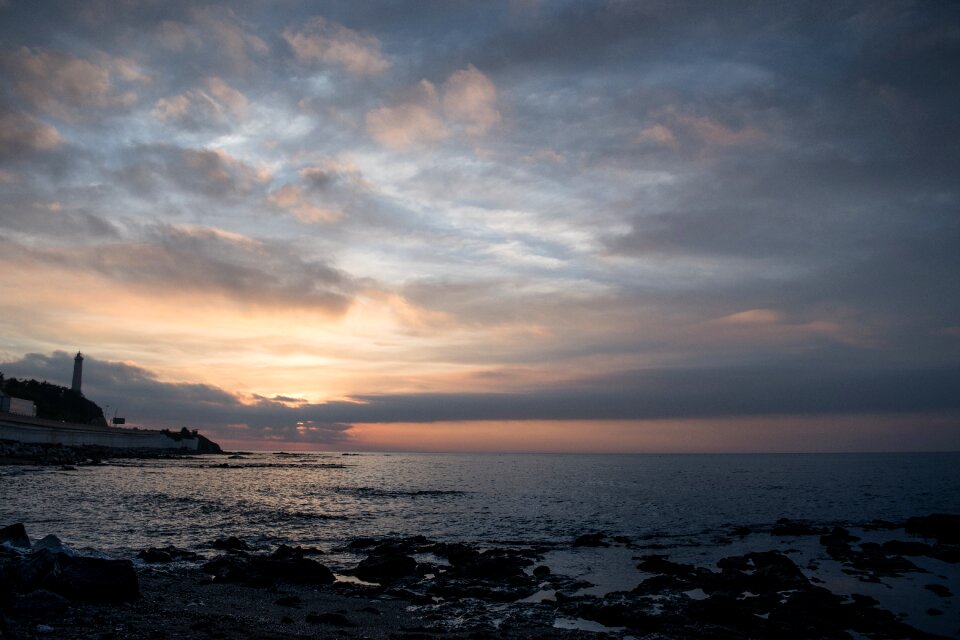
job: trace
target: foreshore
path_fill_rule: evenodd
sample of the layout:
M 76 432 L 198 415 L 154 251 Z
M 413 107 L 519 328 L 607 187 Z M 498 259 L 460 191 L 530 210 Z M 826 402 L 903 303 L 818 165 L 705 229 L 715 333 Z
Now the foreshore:
M 486 547 L 432 540 L 425 537 L 353 539 L 328 549 L 260 545 L 231 536 L 198 542 L 194 549 L 156 548 L 142 550 L 136 558 L 107 559 L 82 556 L 51 535 L 34 543 L 20 524 L 0 530 L 0 569 L 2 573 L 0 638 L 380 638 L 418 640 L 433 638 L 658 638 L 934 638 L 960 635 L 955 599 L 960 565 L 960 515 L 934 514 L 896 522 L 871 522 L 848 528 L 781 519 L 764 529 L 735 528 L 716 541 L 716 550 L 737 550 L 714 561 L 687 563 L 673 558 L 682 551 L 594 531 L 567 542 Z M 599 562 L 605 557 L 619 558 L 634 588 L 606 591 L 565 568 L 563 557 Z M 888 602 L 940 602 L 909 616 L 891 609 Z M 835 565 L 850 587 L 846 592 L 828 579 L 829 567 Z M 939 620 L 939 633 L 922 630 L 924 619 Z M 895 600 L 877 600 L 883 589 L 894 591 Z
M 25 443 L 0 440 L 0 465 L 78 466 L 96 464 L 112 459 L 162 459 L 192 457 L 200 455 L 223 455 L 223 452 L 200 452 L 193 450 L 142 448 L 121 448 L 92 445 L 76 446 L 39 443 Z

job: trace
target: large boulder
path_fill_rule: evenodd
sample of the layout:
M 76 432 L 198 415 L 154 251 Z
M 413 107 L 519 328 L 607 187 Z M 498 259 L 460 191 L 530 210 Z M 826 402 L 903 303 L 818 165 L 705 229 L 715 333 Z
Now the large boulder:
M 934 514 L 926 516 L 908 518 L 905 527 L 906 533 L 936 539 L 941 543 L 952 544 L 960 544 L 960 515 L 950 514 Z
M 417 567 L 417 561 L 408 555 L 399 554 L 372 554 L 362 561 L 353 572 L 356 576 L 363 580 L 382 584 L 394 582 L 413 573 Z
M 101 602 L 122 602 L 135 600 L 139 595 L 139 582 L 131 561 L 86 557 L 70 557 L 58 554 L 57 559 L 60 565 L 60 570 L 49 575 L 44 581 L 44 587 L 71 599 Z
M 255 574 L 266 578 L 302 584 L 318 584 L 323 585 L 332 584 L 335 580 L 335 576 L 329 568 L 315 561 L 305 558 L 276 559 L 269 557 L 256 557 L 251 560 L 251 568 Z
M 31 544 L 23 523 L 16 523 L 0 529 L 0 544 L 7 544 L 14 547 L 26 549 L 31 549 Z

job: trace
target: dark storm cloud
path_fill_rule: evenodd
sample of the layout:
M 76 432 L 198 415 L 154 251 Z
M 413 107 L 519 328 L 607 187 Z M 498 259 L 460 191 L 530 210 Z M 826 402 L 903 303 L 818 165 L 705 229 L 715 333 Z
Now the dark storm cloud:
M 87 358 L 84 365 L 84 393 L 102 406 L 108 405 L 135 422 L 163 426 L 199 426 L 233 438 L 283 437 L 322 443 L 346 442 L 349 424 L 490 420 L 634 420 L 671 418 L 738 417 L 779 414 L 816 415 L 891 413 L 937 413 L 950 416 L 960 411 L 960 399 L 955 392 L 960 384 L 960 366 L 889 371 L 849 368 L 816 370 L 787 364 L 774 370 L 766 365 L 716 368 L 666 369 L 628 372 L 577 382 L 565 388 L 509 394 L 489 393 L 382 395 L 356 396 L 349 401 L 299 405 L 294 398 L 269 399 L 257 397 L 249 405 L 214 385 L 160 382 L 154 374 L 139 367 Z M 6 376 L 29 377 L 65 384 L 72 369 L 72 354 L 57 351 L 51 355 L 30 354 L 18 361 L 0 364 L 0 369 Z M 230 431 L 230 425 L 244 425 L 244 432 Z

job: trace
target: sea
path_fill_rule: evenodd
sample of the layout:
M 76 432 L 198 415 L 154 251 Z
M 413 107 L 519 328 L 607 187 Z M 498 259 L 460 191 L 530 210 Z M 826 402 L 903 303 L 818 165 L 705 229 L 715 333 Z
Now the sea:
M 625 455 L 532 454 L 313 453 L 258 452 L 231 459 L 219 456 L 148 460 L 120 460 L 68 470 L 53 467 L 0 467 L 0 523 L 23 522 L 34 538 L 52 533 L 75 546 L 124 555 L 151 546 L 173 545 L 188 548 L 226 534 L 270 544 L 334 545 L 354 538 L 423 535 L 433 539 L 488 545 L 511 543 L 560 543 L 590 531 L 639 539 L 707 538 L 740 527 L 768 527 L 782 517 L 829 524 L 858 524 L 878 520 L 901 521 L 910 516 L 941 512 L 960 513 L 960 453 Z
M 531 545 L 554 550 L 544 559 L 555 569 L 588 581 L 595 595 L 634 587 L 640 581 L 634 559 L 644 549 L 714 568 L 719 558 L 765 547 L 792 552 L 799 565 L 830 567 L 816 536 L 776 541 L 769 532 L 780 517 L 803 521 L 813 526 L 845 526 L 869 540 L 873 521 L 903 522 L 907 517 L 937 513 L 960 513 L 960 453 L 778 454 L 640 455 L 251 452 L 235 456 L 205 456 L 152 460 L 119 460 L 74 468 L 0 466 L 0 526 L 22 521 L 33 540 L 52 533 L 74 550 L 133 559 L 141 549 L 171 545 L 208 554 L 213 539 L 234 535 L 261 549 L 282 544 L 318 547 L 328 552 L 323 561 L 336 570 L 356 565 L 358 558 L 345 546 L 351 539 L 420 536 L 438 541 L 467 543 L 480 547 Z M 866 593 L 903 610 L 904 616 L 921 628 L 940 633 L 957 631 L 955 606 L 935 620 L 923 612 L 945 605 L 922 586 L 929 577 L 906 577 L 900 586 L 855 584 L 836 564 L 832 576 L 824 569 L 817 577 L 834 590 Z M 597 532 L 631 539 L 630 548 L 576 549 L 570 545 L 578 535 Z M 960 591 L 960 566 L 929 560 L 931 574 L 955 592 Z

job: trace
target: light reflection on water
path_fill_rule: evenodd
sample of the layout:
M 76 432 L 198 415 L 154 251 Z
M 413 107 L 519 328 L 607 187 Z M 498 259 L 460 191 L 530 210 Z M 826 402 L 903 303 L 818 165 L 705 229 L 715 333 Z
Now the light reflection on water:
M 264 544 L 288 543 L 329 547 L 359 536 L 423 535 L 436 540 L 490 543 L 508 541 L 565 542 L 582 533 L 600 530 L 637 539 L 659 535 L 695 535 L 727 530 L 736 525 L 771 525 L 779 516 L 833 522 L 862 522 L 877 518 L 896 520 L 928 512 L 960 512 L 960 454 L 665 455 L 406 454 L 343 456 L 336 454 L 277 455 L 264 452 L 233 461 L 220 457 L 156 461 L 127 461 L 72 470 L 0 467 L 0 525 L 23 521 L 34 540 L 52 532 L 69 544 L 128 556 L 148 546 L 175 545 L 189 549 L 220 536 L 233 535 Z M 226 461 L 230 468 L 215 468 Z

